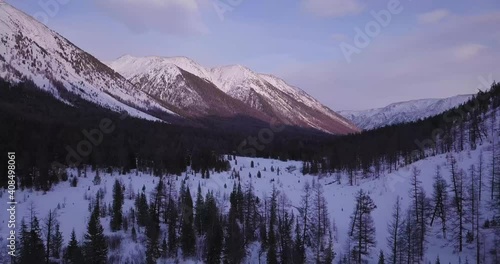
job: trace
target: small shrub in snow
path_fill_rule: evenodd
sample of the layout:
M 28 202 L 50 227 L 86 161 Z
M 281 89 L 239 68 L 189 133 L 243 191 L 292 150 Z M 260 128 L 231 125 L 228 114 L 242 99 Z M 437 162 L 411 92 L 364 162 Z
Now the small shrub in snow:
M 118 234 L 114 235 L 112 235 L 108 237 L 107 241 L 108 247 L 110 251 L 114 251 L 119 249 L 121 245 L 121 242 L 123 239 L 122 235 Z
M 73 177 L 70 182 L 70 186 L 73 187 L 77 187 L 78 183 L 78 179 L 75 177 Z

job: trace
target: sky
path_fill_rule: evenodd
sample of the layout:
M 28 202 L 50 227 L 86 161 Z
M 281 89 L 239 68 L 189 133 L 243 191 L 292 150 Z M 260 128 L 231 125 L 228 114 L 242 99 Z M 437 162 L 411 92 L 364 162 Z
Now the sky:
M 495 80 L 500 79 L 500 0 L 418 0 L 219 0 L 5 0 L 37 19 L 102 61 L 109 61 L 126 54 L 137 56 L 186 56 L 207 67 L 241 64 L 257 72 L 273 74 L 302 89 L 334 110 L 356 110 L 382 107 L 394 102 L 426 98 L 440 98 L 463 94 L 470 94 L 485 89 Z

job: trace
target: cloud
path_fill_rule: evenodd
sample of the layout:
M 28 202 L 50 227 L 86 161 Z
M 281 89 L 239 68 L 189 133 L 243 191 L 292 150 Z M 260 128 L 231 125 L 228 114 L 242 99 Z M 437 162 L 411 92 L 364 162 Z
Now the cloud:
M 291 83 L 305 90 L 333 109 L 365 109 L 384 106 L 393 102 L 432 97 L 436 98 L 477 92 L 480 76 L 486 77 L 492 74 L 494 79 L 500 80 L 500 46 L 496 45 L 496 36 L 491 32 L 496 32 L 500 19 L 500 12 L 492 12 L 483 15 L 455 16 L 431 27 L 416 28 L 401 35 L 381 35 L 350 63 L 346 63 L 339 49 L 336 59 L 326 59 L 322 62 L 297 65 L 283 69 L 276 74 L 284 78 Z
M 203 22 L 201 14 L 202 8 L 208 0 L 94 0 L 94 3 L 112 17 L 117 20 L 123 23 L 134 32 L 140 33 L 152 31 L 175 35 L 188 35 L 205 33 L 209 30 Z
M 438 9 L 425 13 L 421 14 L 417 16 L 417 19 L 420 24 L 429 24 L 436 23 L 449 16 L 450 14 L 449 10 L 443 9 Z
M 340 17 L 360 13 L 364 9 L 364 5 L 357 0 L 303 0 L 303 7 L 309 12 L 318 16 L 325 17 Z
M 467 60 L 472 58 L 476 56 L 481 51 L 486 48 L 484 45 L 478 44 L 465 44 L 459 46 L 454 49 L 453 48 L 453 53 L 457 59 L 462 60 Z

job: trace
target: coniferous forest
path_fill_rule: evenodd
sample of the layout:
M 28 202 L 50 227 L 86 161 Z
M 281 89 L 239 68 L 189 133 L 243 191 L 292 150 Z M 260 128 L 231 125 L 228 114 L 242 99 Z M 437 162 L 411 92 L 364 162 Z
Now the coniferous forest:
M 327 198 L 323 186 L 316 181 L 304 184 L 300 194 L 300 205 L 292 210 L 286 194 L 274 188 L 265 199 L 259 196 L 254 186 L 235 183 L 231 190 L 227 205 L 218 204 L 215 192 L 201 193 L 201 186 L 192 190 L 183 182 L 178 189 L 173 182 L 188 169 L 208 179 L 212 173 L 231 170 L 230 161 L 235 162 L 243 141 L 265 126 L 255 124 L 231 132 L 209 125 L 197 128 L 146 121 L 123 116 L 79 99 L 64 103 L 43 92 L 29 82 L 12 85 L 2 80 L 0 90 L 0 151 L 7 152 L 14 149 L 18 154 L 18 169 L 19 187 L 47 191 L 60 181 L 70 181 L 71 186 L 77 187 L 79 177 L 65 174 L 67 168 L 85 172 L 88 168 L 95 173 L 94 185 L 101 184 L 101 172 L 128 174 L 132 171 L 147 172 L 158 177 L 153 192 L 136 191 L 117 180 L 113 184 L 112 203 L 108 204 L 103 199 L 105 193 L 99 191 L 96 196 L 87 197 L 89 221 L 83 239 L 72 232 L 70 241 L 64 241 L 55 211 L 40 217 L 32 207 L 30 217 L 21 221 L 18 254 L 12 261 L 20 264 L 45 263 L 121 263 L 108 253 L 120 245 L 120 236 L 106 236 L 102 219 L 109 219 L 108 225 L 113 233 L 125 233 L 135 241 L 143 241 L 146 250 L 136 263 L 156 263 L 162 259 L 195 259 L 210 263 L 242 263 L 250 247 L 257 242 L 262 245 L 260 254 L 265 254 L 268 263 L 363 263 L 378 243 L 387 243 L 391 251 L 378 253 L 378 263 L 420 263 L 425 255 L 430 226 L 436 225 L 459 253 L 475 242 L 479 252 L 484 245 L 480 245 L 481 230 L 498 229 L 500 217 L 500 183 L 499 140 L 487 129 L 492 127 L 486 120 L 496 120 L 494 114 L 500 105 L 500 84 L 493 84 L 489 91 L 480 92 L 465 104 L 439 115 L 415 122 L 390 126 L 347 136 L 335 136 L 292 128 L 280 132 L 274 140 L 256 153 L 259 157 L 302 161 L 302 174 L 323 175 L 347 174 L 350 186 L 362 179 L 375 178 L 404 166 L 434 155 L 474 149 L 484 141 L 492 141 L 493 154 L 490 160 L 481 160 L 467 171 L 459 170 L 454 155 L 447 155 L 447 168 L 437 168 L 434 176 L 432 194 L 423 191 L 420 170 L 415 167 L 411 172 L 410 208 L 403 211 L 399 197 L 395 202 L 391 218 L 387 228 L 387 241 L 376 241 L 373 213 L 377 206 L 368 192 L 361 190 L 356 194 L 349 224 L 347 249 L 338 254 L 333 245 L 336 235 L 335 216 L 329 215 Z M 495 217 L 485 220 L 479 208 L 482 188 L 488 188 Z M 108 135 L 101 127 L 102 120 L 109 120 L 105 127 L 115 127 Z M 90 142 L 91 151 L 78 147 L 82 140 Z M 133 208 L 127 212 L 123 208 L 125 201 L 133 201 Z M 499 252 L 492 250 L 488 259 L 498 260 Z M 452 176 L 448 183 L 440 173 L 444 170 Z M 230 178 L 248 177 L 233 170 Z M 483 263 L 483 254 L 478 252 L 476 263 Z M 7 175 L 2 174 L 2 185 L 7 186 Z M 6 171 L 6 162 L 0 162 L 0 171 Z M 279 168 L 269 167 L 271 171 L 280 174 Z M 102 139 L 94 132 L 101 128 Z M 260 172 L 249 177 L 262 177 Z

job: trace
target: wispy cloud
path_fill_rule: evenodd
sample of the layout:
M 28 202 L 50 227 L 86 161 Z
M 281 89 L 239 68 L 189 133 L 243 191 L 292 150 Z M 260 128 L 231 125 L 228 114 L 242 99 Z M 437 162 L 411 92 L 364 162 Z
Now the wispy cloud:
M 476 56 L 483 50 L 486 48 L 484 45 L 471 43 L 473 44 L 467 44 L 461 45 L 453 49 L 452 51 L 454 55 L 457 59 L 463 60 L 467 60 L 472 58 Z
M 335 109 L 359 109 L 384 106 L 392 102 L 428 97 L 444 97 L 475 92 L 478 76 L 493 74 L 493 78 L 500 80 L 500 67 L 497 62 L 500 58 L 500 46 L 488 44 L 497 42 L 494 35 L 500 22 L 499 12 L 479 15 L 455 16 L 431 27 L 417 28 L 401 36 L 381 35 L 380 40 L 371 44 L 370 48 L 350 64 L 344 62 L 342 56 L 336 60 L 327 60 L 321 63 L 304 64 L 283 70 L 281 76 L 310 93 Z
M 151 31 L 155 31 L 168 34 L 179 35 L 189 35 L 209 32 L 208 28 L 203 22 L 201 14 L 202 6 L 206 4 L 208 0 L 94 0 L 96 6 L 100 8 L 119 21 L 124 23 L 132 30 L 139 33 Z
M 449 11 L 445 9 L 439 9 L 417 15 L 417 19 L 420 24 L 429 24 L 436 23 L 442 20 L 450 15 Z
M 360 13 L 364 8 L 363 4 L 357 0 L 302 0 L 303 7 L 309 12 L 316 15 L 324 17 L 340 17 Z

